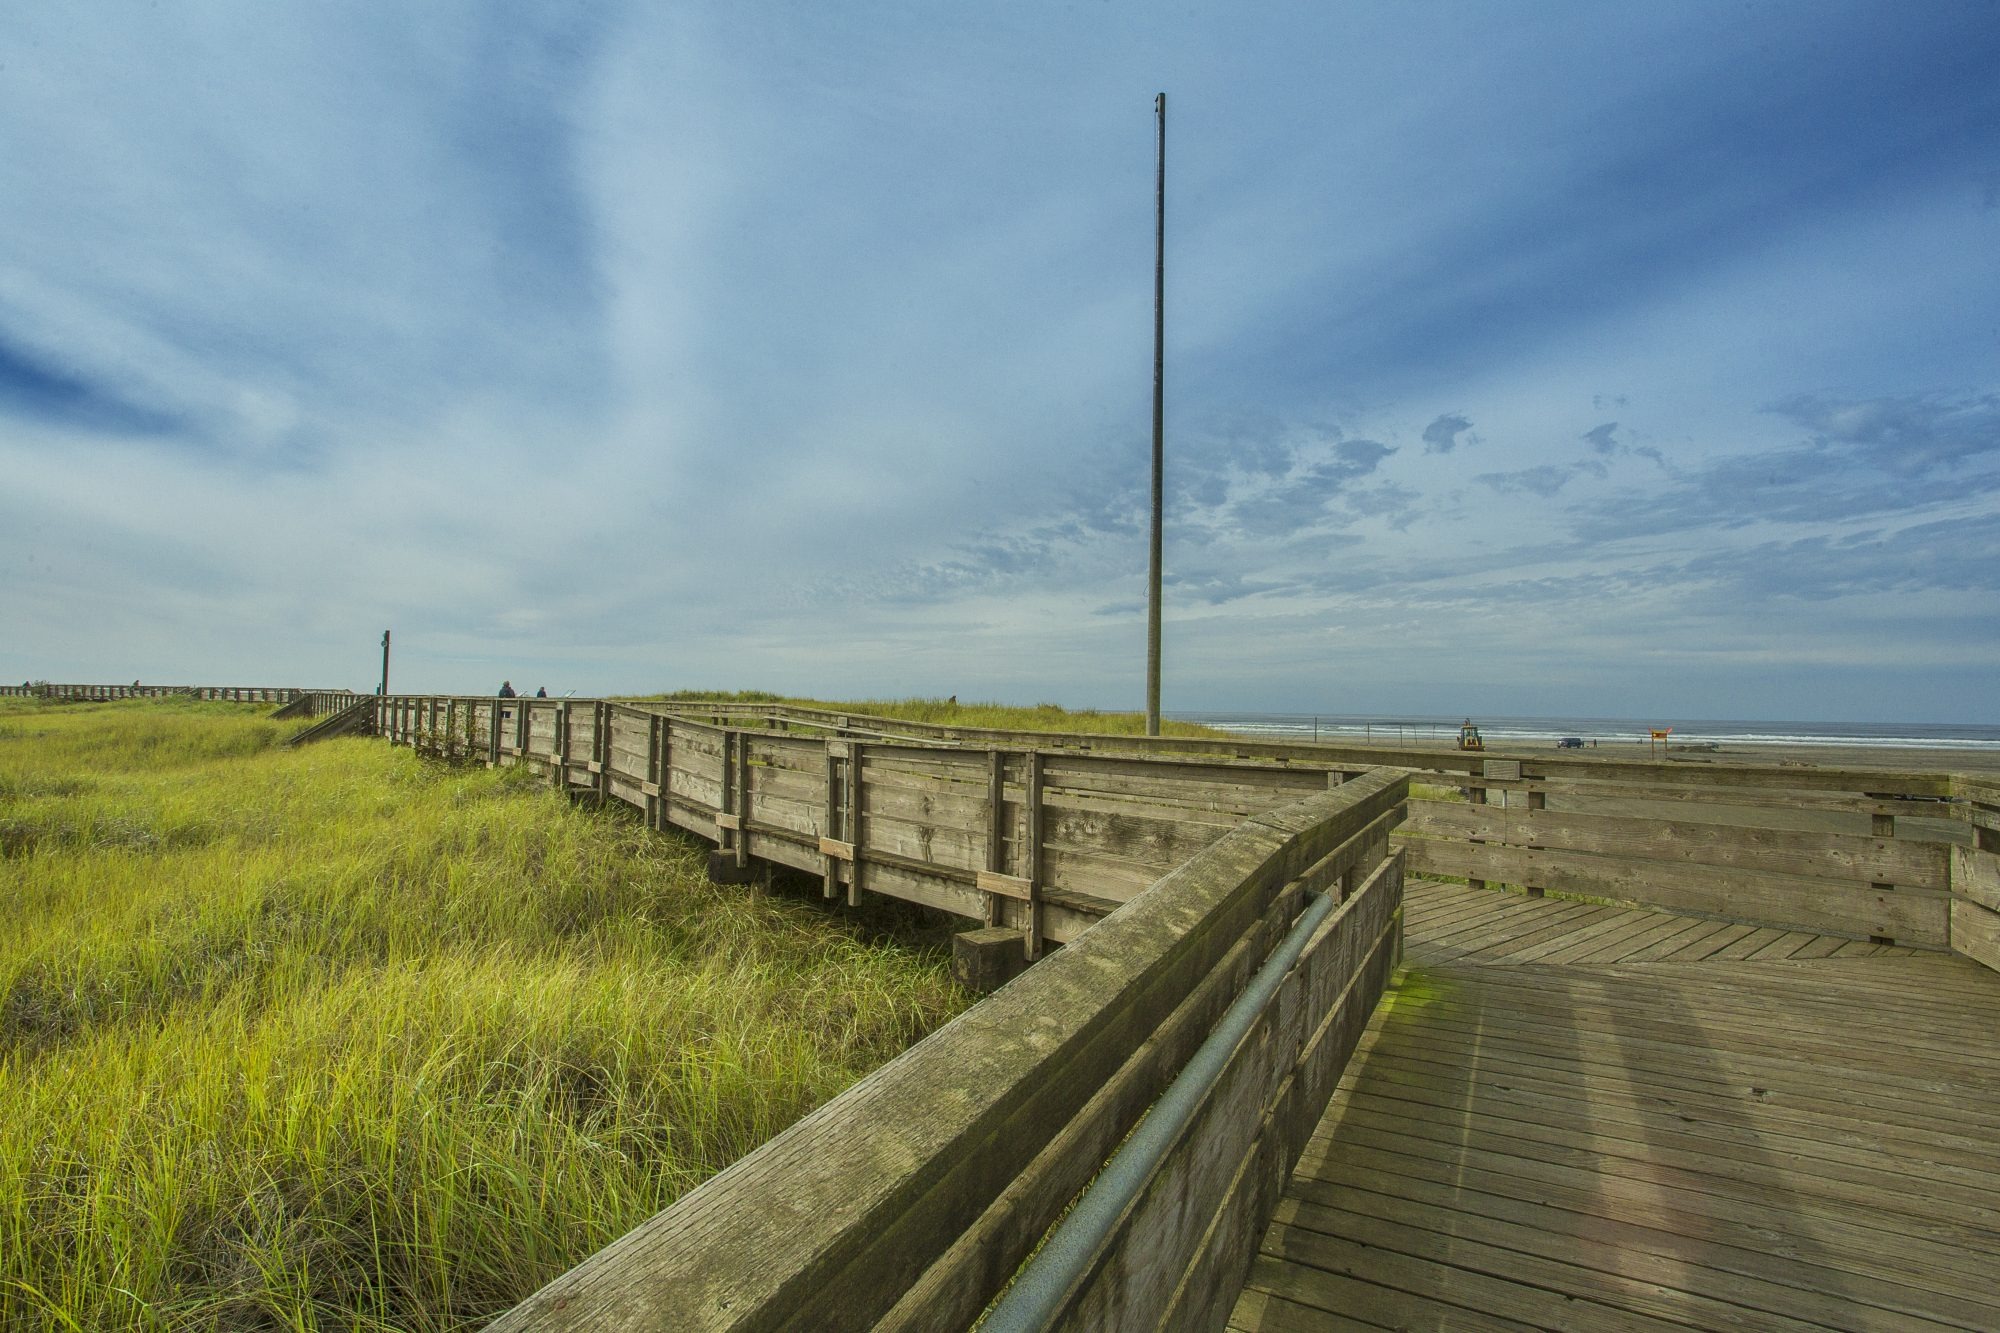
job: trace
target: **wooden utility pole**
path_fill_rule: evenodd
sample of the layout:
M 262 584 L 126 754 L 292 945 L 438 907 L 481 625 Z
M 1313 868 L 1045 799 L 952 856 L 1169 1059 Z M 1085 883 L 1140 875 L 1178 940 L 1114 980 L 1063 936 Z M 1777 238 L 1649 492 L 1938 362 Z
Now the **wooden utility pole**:
M 1146 735 L 1160 735 L 1161 673 L 1161 604 L 1163 549 L 1163 345 L 1166 95 L 1163 91 L 1156 97 L 1157 125 L 1155 324 L 1155 347 L 1153 389 L 1150 552 L 1149 556 Z
M 389 667 L 391 632 L 385 629 L 382 638 L 382 669 L 379 693 L 386 698 L 389 675 Z

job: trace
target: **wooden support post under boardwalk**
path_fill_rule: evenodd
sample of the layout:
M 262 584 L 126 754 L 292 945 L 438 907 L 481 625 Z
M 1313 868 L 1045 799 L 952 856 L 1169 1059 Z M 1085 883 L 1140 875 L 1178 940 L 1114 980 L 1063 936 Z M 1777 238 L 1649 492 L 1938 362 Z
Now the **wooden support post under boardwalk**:
M 1020 945 L 1021 933 L 1005 926 L 990 926 L 953 935 L 951 974 L 965 988 L 981 995 L 998 989 L 1026 969 L 1028 962 Z

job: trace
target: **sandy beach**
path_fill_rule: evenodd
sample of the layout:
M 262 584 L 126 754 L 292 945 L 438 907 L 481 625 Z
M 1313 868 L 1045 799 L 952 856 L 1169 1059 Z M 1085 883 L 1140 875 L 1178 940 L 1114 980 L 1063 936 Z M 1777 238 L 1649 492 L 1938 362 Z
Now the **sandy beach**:
M 1938 747 L 1813 744 L 1723 744 L 1714 749 L 1672 745 L 1662 754 L 1644 740 L 1634 741 L 1602 741 L 1594 748 L 1556 752 L 1552 744 L 1491 744 L 1486 753 L 1499 757 L 1537 757 L 1555 752 L 1571 756 L 1628 759 L 1666 758 L 1678 763 L 1713 763 L 1778 767 L 1804 765 L 1823 767 L 1891 769 L 1901 771 L 1982 773 L 2000 773 L 2000 750 Z M 1456 749 L 1452 740 L 1425 740 L 1403 741 L 1403 748 L 1446 751 Z

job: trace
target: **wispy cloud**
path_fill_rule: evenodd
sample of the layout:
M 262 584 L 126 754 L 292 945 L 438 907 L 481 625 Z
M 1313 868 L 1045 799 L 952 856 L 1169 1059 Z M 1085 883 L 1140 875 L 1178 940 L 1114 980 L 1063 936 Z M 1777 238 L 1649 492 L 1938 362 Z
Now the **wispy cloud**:
M 772 19 L 731 6 L 354 6 L 335 14 L 198 4 L 167 13 L 17 6 L 0 27 L 0 612 L 12 675 L 368 678 L 379 629 L 393 623 L 410 683 L 476 689 L 505 675 L 590 690 L 711 681 L 837 692 L 917 690 L 1129 703 L 1143 616 L 1151 385 L 1152 91 L 1175 96 L 1169 201 L 1167 554 L 1170 699 L 1180 705 L 1555 708 L 1698 680 L 1709 712 L 1753 711 L 1775 669 L 1853 692 L 1907 672 L 1961 701 L 1998 682 L 1992 523 L 2000 508 L 2000 399 L 1990 357 L 2000 246 L 1987 178 L 2000 151 L 2000 32 L 1977 4 L 1908 11 L 1468 10 L 1418 24 L 1395 12 L 1302 7 L 1132 25 L 1113 12 L 1052 5 L 948 16 L 868 3 Z M 1533 699 L 1472 678 L 1462 646 L 1475 634 L 1495 671 L 1538 683 Z
M 1437 417 L 1423 431 L 1424 450 L 1429 453 L 1450 453 L 1456 448 L 1462 435 L 1470 442 L 1477 442 L 1477 437 L 1470 434 L 1472 424 L 1468 418 L 1458 414 L 1445 414 Z

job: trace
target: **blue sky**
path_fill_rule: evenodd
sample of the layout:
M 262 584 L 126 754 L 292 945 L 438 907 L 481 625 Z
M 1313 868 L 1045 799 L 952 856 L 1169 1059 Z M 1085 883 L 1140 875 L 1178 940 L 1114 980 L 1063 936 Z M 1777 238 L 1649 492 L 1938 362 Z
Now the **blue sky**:
M 0 677 L 371 685 L 381 629 L 395 628 L 398 687 L 489 691 L 501 678 L 586 693 L 703 685 L 1135 707 L 1143 698 L 1146 469 L 1150 436 L 1154 93 L 1169 93 L 1167 708 L 1992 722 L 2000 660 L 2000 14 L 1996 4 L 1278 4 L 1242 14 L 1106 2 L 1056 5 L 26 5 L 0 18 Z

